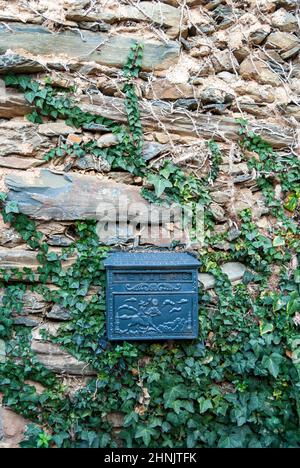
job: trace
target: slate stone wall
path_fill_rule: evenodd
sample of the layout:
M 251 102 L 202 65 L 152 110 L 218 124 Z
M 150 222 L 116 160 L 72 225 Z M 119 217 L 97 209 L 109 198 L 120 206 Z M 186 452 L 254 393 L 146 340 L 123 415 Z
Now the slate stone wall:
M 218 140 L 223 156 L 220 174 L 211 188 L 212 203 L 211 209 L 217 222 L 216 232 L 228 232 L 228 241 L 219 245 L 220 251 L 229 249 L 231 236 L 238 235 L 235 222 L 240 211 L 252 207 L 257 227 L 264 233 L 273 223 L 256 183 L 257 174 L 250 172 L 237 144 L 239 127 L 235 119 L 241 117 L 248 119 L 250 128 L 260 134 L 277 149 L 279 156 L 291 150 L 298 152 L 299 135 L 300 51 L 298 0 L 211 0 L 119 1 L 57 0 L 26 2 L 0 0 L 0 74 L 15 73 L 37 73 L 40 79 L 50 75 L 52 82 L 64 86 L 76 85 L 76 100 L 83 109 L 125 123 L 122 68 L 133 40 L 142 41 L 145 45 L 142 71 L 137 86 L 145 135 L 143 154 L 149 164 L 168 157 L 200 177 L 209 171 L 210 157 L 206 144 L 209 139 Z M 9 199 L 18 201 L 23 212 L 33 217 L 54 252 L 71 243 L 69 232 L 74 221 L 94 217 L 98 201 L 115 201 L 124 196 L 136 202 L 141 201 L 140 189 L 144 181 L 125 172 L 112 171 L 110 165 L 87 157 L 66 171 L 67 160 L 63 164 L 45 163 L 43 155 L 61 141 L 80 142 L 96 137 L 103 147 L 117 144 L 115 137 L 104 128 L 75 129 L 60 121 L 36 125 L 23 118 L 31 109 L 21 94 L 6 88 L 0 79 L 0 191 L 9 191 Z M 61 307 L 47 302 L 38 294 L 29 292 L 25 297 L 24 315 L 14 317 L 16 323 L 33 328 L 32 346 L 42 363 L 68 380 L 75 376 L 83 381 L 94 372 L 58 347 L 43 340 L 38 331 L 46 326 L 54 335 L 60 323 L 68 320 L 68 312 Z M 23 267 L 37 268 L 36 254 L 25 245 L 16 231 L 0 221 L 0 268 Z M 130 229 L 125 222 L 120 224 L 117 233 L 108 232 L 102 241 L 112 245 L 168 246 L 176 236 L 176 226 L 164 225 L 155 241 L 149 238 L 148 230 Z M 5 433 L 6 422 L 12 413 L 4 409 L 0 415 L 0 436 L 3 446 L 14 445 L 20 438 L 23 421 L 16 416 L 14 433 Z M 244 273 L 243 264 L 227 263 L 222 267 L 233 281 L 238 281 Z M 199 279 L 206 289 L 212 288 L 215 280 L 209 275 L 200 275 Z M 0 341 L 0 360 L 5 359 L 5 344 Z

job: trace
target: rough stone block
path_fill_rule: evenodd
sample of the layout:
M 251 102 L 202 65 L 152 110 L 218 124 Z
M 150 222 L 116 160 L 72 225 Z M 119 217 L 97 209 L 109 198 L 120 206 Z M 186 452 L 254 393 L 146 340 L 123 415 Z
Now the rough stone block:
M 1 439 L 1 431 L 2 433 L 2 440 L 0 443 L 0 448 L 18 448 L 20 442 L 24 439 L 24 434 L 28 421 L 20 415 L 7 408 L 2 407 L 0 410 L 0 441 Z M 2 426 L 2 432 L 1 429 L 1 424 Z
M 35 353 L 38 360 L 47 368 L 54 372 L 62 374 L 79 375 L 96 375 L 96 372 L 87 365 L 86 362 L 81 362 L 71 355 L 63 350 L 57 345 L 53 344 L 49 342 L 45 342 L 36 340 L 32 340 L 31 348 Z
M 126 221 L 135 219 L 137 223 L 146 223 L 150 221 L 155 224 L 159 223 L 162 215 L 167 216 L 169 209 L 150 204 L 141 196 L 139 187 L 130 186 L 99 176 L 89 176 L 76 173 L 60 174 L 54 173 L 48 170 L 41 170 L 40 172 L 28 173 L 24 176 L 10 175 L 6 177 L 5 182 L 9 189 L 8 199 L 17 202 L 21 212 L 36 219 L 47 220 L 67 220 L 96 219 L 108 221 Z

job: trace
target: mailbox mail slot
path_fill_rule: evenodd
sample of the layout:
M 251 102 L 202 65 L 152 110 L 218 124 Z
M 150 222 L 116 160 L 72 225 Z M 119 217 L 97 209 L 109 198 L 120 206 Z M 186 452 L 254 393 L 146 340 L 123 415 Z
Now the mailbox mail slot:
M 137 253 L 120 252 L 110 254 L 105 263 L 107 271 L 107 331 L 109 340 L 148 340 L 171 339 L 192 339 L 198 337 L 198 260 L 188 253 L 157 252 Z

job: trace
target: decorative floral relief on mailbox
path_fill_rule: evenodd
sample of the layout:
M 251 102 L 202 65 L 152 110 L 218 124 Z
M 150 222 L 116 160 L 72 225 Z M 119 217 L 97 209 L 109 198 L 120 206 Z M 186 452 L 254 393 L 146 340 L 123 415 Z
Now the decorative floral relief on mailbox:
M 107 311 L 108 337 L 113 340 L 185 339 L 195 338 L 198 333 L 198 288 L 197 271 L 199 263 L 197 259 L 186 253 L 153 252 L 149 253 L 112 253 L 106 261 L 107 275 Z

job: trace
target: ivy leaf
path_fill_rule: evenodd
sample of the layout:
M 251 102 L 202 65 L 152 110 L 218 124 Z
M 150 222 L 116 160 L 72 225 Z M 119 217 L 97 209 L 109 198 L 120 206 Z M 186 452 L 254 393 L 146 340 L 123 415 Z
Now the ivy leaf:
M 21 76 L 18 81 L 19 84 L 23 90 L 26 90 L 29 86 L 31 82 L 31 78 L 30 78 L 27 76 Z
M 38 91 L 37 96 L 38 96 L 43 99 L 45 99 L 47 96 L 48 92 L 46 88 L 42 88 L 44 89 L 41 89 Z
M 64 155 L 64 151 L 63 148 L 60 147 L 56 149 L 56 156 L 61 157 Z
M 10 201 L 6 203 L 5 208 L 5 212 L 6 214 L 13 213 L 19 213 L 19 209 L 18 204 L 16 201 Z
M 274 328 L 273 324 L 268 322 L 260 321 L 260 335 L 263 336 L 263 335 L 268 333 L 273 332 Z
M 66 432 L 60 432 L 52 437 L 52 439 L 56 447 L 60 448 L 64 445 L 63 444 L 64 441 L 69 439 L 70 435 Z
M 167 162 L 164 167 L 160 170 L 160 174 L 165 178 L 168 179 L 171 174 L 175 172 L 176 172 L 177 169 L 175 165 L 169 162 Z
M 76 304 L 76 308 L 81 312 L 82 312 L 86 309 L 87 305 L 86 303 L 79 302 Z
M 273 246 L 276 247 L 285 245 L 285 239 L 279 236 L 276 236 L 273 241 Z
M 107 445 L 111 442 L 111 438 L 109 434 L 103 433 L 100 437 L 100 448 L 104 448 L 109 446 Z
M 277 378 L 278 375 L 280 370 L 280 365 L 283 359 L 283 358 L 280 354 L 276 353 L 273 353 L 269 356 L 264 356 L 262 362 L 263 367 L 267 369 L 274 378 Z
M 86 441 L 89 448 L 97 448 L 98 446 L 98 438 L 97 434 L 93 431 L 83 431 L 81 435 L 82 440 Z
M 37 112 L 38 111 L 33 111 L 31 114 L 27 115 L 27 118 L 30 122 L 42 124 L 43 122 L 42 118 L 41 117 Z
M 56 119 L 58 116 L 58 111 L 57 110 L 53 110 L 50 112 L 50 116 L 54 119 Z
M 182 410 L 186 410 L 191 413 L 194 413 L 194 409 L 193 404 L 191 401 L 185 400 L 175 400 L 172 405 L 173 408 L 176 414 L 180 414 Z
M 202 399 L 198 399 L 200 411 L 201 414 L 206 412 L 208 410 L 213 408 L 213 407 L 212 403 L 210 399 L 200 398 Z
M 175 386 L 164 392 L 164 395 L 163 395 L 165 403 L 165 407 L 168 408 L 173 408 L 174 401 L 180 397 L 183 398 L 185 397 L 187 393 L 187 389 L 186 388 L 183 384 L 180 384 Z
M 135 438 L 142 438 L 145 446 L 148 447 L 152 437 L 153 436 L 157 433 L 156 432 L 153 428 L 146 426 L 138 426 L 135 434 Z
M 148 177 L 148 181 L 152 184 L 154 185 L 155 191 L 155 195 L 158 197 L 160 197 L 164 192 L 166 188 L 170 188 L 172 187 L 172 183 L 170 181 L 159 175 L 154 174 L 150 174 Z
M 29 91 L 24 94 L 26 100 L 31 104 L 33 103 L 36 96 L 36 93 L 32 91 Z
M 296 284 L 300 284 L 300 269 L 298 269 L 294 271 L 294 280 Z
M 127 414 L 124 419 L 123 426 L 126 427 L 130 426 L 133 422 L 137 422 L 139 418 L 138 414 L 136 412 L 132 411 L 132 412 Z
M 240 448 L 243 446 L 242 442 L 240 438 L 237 434 L 231 434 L 233 435 L 228 435 L 221 438 L 218 444 L 218 448 Z
M 4 81 L 7 86 L 13 86 L 17 85 L 18 81 L 16 76 L 12 75 L 8 75 L 4 77 Z
M 300 309 L 300 297 L 296 291 L 294 291 L 291 295 L 289 300 L 286 306 L 287 313 L 288 315 L 292 315 L 294 313 L 299 311 Z
M 5 192 L 0 192 L 0 201 L 2 202 L 6 200 L 7 198 L 7 193 Z
M 54 252 L 50 252 L 47 256 L 47 260 L 50 262 L 52 262 L 58 260 L 58 255 Z
M 295 211 L 298 205 L 300 197 L 300 190 L 299 192 L 297 191 L 298 192 L 293 192 L 289 194 L 284 205 L 284 209 L 285 207 L 288 211 L 293 212 Z

